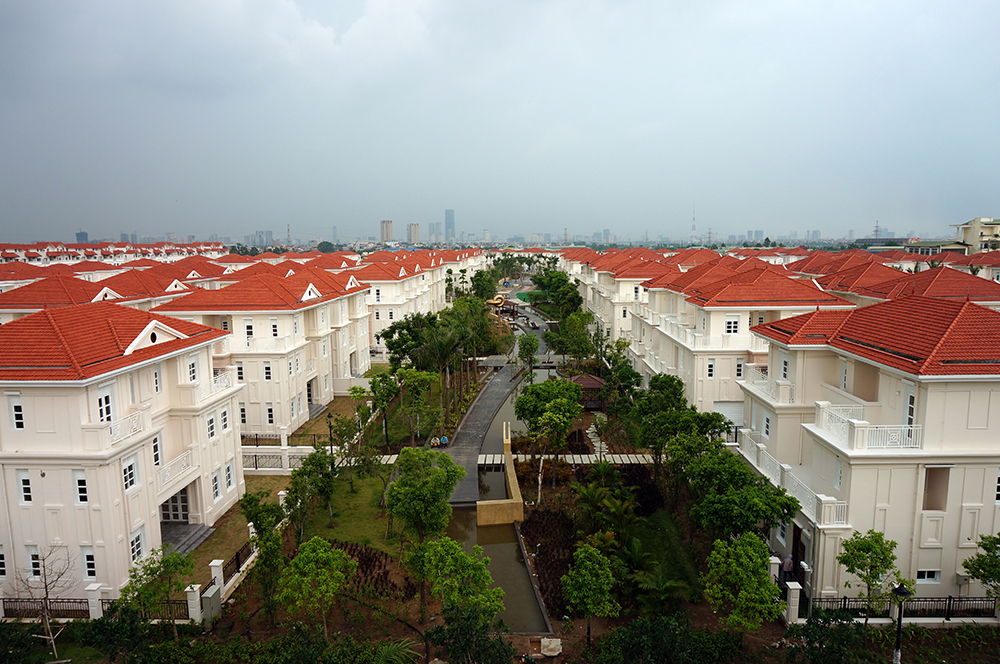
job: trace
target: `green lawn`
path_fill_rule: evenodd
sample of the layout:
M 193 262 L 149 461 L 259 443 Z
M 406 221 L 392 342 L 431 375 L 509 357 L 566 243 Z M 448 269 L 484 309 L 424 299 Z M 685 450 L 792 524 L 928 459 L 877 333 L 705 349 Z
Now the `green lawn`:
M 328 513 L 322 505 L 318 505 L 306 528 L 304 542 L 314 536 L 366 544 L 394 556 L 398 554 L 399 544 L 398 536 L 388 541 L 384 539 L 386 528 L 386 519 L 378 505 L 382 491 L 382 483 L 379 477 L 355 481 L 356 493 L 350 493 L 348 481 L 337 482 L 337 491 L 333 500 L 335 528 L 330 529 Z
M 659 562 L 669 572 L 672 579 L 686 583 L 691 589 L 699 588 L 699 567 L 691 557 L 691 548 L 685 544 L 677 526 L 669 512 L 659 511 L 638 522 L 635 529 L 635 535 L 641 542 L 644 551 L 650 554 L 652 561 Z

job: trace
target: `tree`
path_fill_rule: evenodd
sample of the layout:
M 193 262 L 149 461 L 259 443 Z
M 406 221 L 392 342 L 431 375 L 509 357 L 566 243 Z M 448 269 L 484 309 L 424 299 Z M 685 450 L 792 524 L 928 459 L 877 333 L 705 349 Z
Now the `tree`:
M 1000 535 L 980 535 L 977 552 L 963 562 L 963 567 L 969 576 L 980 583 L 985 587 L 987 596 L 1000 599 Z
M 414 447 L 420 414 L 427 415 L 427 392 L 436 376 L 432 373 L 405 367 L 397 371 L 401 395 L 401 403 L 403 418 L 410 431 L 410 444 Z M 408 404 L 405 396 L 409 395 Z
M 273 628 L 277 611 L 277 590 L 279 577 L 285 561 L 282 552 L 281 532 L 278 527 L 285 516 L 284 509 L 275 502 L 269 501 L 269 491 L 244 494 L 239 503 L 241 514 L 255 527 L 252 542 L 257 552 L 257 560 L 251 571 L 252 578 L 256 581 L 262 602 L 263 610 Z
M 518 342 L 518 358 L 521 363 L 527 366 L 528 370 L 528 380 L 529 384 L 534 383 L 534 375 L 533 370 L 535 358 L 539 349 L 539 340 L 534 334 L 529 332 L 519 337 Z
M 357 568 L 357 563 L 349 558 L 342 550 L 332 548 L 328 541 L 316 536 L 301 546 L 298 553 L 290 562 L 281 574 L 279 598 L 281 602 L 322 621 L 324 637 L 328 638 L 328 616 L 336 601 L 337 593 L 348 578 L 352 576 Z
M 184 579 L 194 571 L 194 562 L 185 554 L 170 550 L 168 544 L 153 550 L 146 556 L 133 565 L 129 572 L 129 580 L 121 590 L 121 597 L 124 602 L 134 604 L 150 618 L 155 610 L 164 602 L 170 599 L 172 594 L 182 592 L 185 587 Z M 176 622 L 171 612 L 170 617 L 175 642 L 179 641 Z
M 297 471 L 305 478 L 309 485 L 311 495 L 319 498 L 328 512 L 330 528 L 334 527 L 332 502 L 339 476 L 336 460 L 324 447 L 317 447 L 314 452 L 303 459 L 301 467 L 293 472 L 293 477 Z
M 785 609 L 785 602 L 777 600 L 781 592 L 769 577 L 769 552 L 763 540 L 756 533 L 746 532 L 738 539 L 731 541 L 716 540 L 707 562 L 707 570 L 702 577 L 705 596 L 712 608 L 725 614 L 723 621 L 729 627 L 752 631 L 758 629 L 763 622 L 777 619 Z
M 292 471 L 290 481 L 286 489 L 286 496 L 284 504 L 285 514 L 292 529 L 296 546 L 302 542 L 307 524 L 313 510 L 313 490 L 309 479 L 300 468 Z
M 434 537 L 444 531 L 451 517 L 451 507 L 448 501 L 457 484 L 466 474 L 464 468 L 455 464 L 447 453 L 427 449 L 403 448 L 396 461 L 398 476 L 388 487 L 386 501 L 388 510 L 418 536 L 418 543 L 422 544 L 427 537 Z
M 395 376 L 389 373 L 383 373 L 372 377 L 369 381 L 369 393 L 377 410 L 382 413 L 383 433 L 383 441 L 385 445 L 389 445 L 388 428 L 388 414 L 389 408 L 392 402 L 399 393 L 399 386 Z
M 472 547 L 472 553 L 466 553 L 461 544 L 447 536 L 429 543 L 424 548 L 424 569 L 431 581 L 431 594 L 439 597 L 446 606 L 477 606 L 483 608 L 483 617 L 491 624 L 496 616 L 503 611 L 504 588 L 489 588 L 493 581 L 489 571 L 490 559 L 483 557 L 483 547 L 477 545 Z
M 44 637 L 51 647 L 54 658 L 58 658 L 56 639 L 61 631 L 54 634 L 52 628 L 51 599 L 61 596 L 75 585 L 74 576 L 76 564 L 67 547 L 59 546 L 50 546 L 40 551 L 36 550 L 30 553 L 29 566 L 18 571 L 14 581 L 19 595 L 38 601 L 40 619 L 43 627 Z
M 377 339 L 384 343 L 389 353 L 389 362 L 393 371 L 398 370 L 404 363 L 418 359 L 414 354 L 422 344 L 422 336 L 424 329 L 438 326 L 438 315 L 431 313 L 416 313 L 407 315 L 403 318 L 392 323 L 376 335 Z M 416 364 L 417 368 L 427 369 L 431 367 Z
M 496 273 L 492 270 L 483 270 L 476 273 L 472 276 L 471 283 L 472 292 L 475 297 L 482 300 L 487 300 L 495 296 L 497 291 L 497 278 Z
M 729 538 L 753 531 L 765 533 L 779 522 L 789 522 L 795 515 L 800 507 L 798 500 L 788 495 L 783 488 L 775 487 L 764 477 L 754 477 L 752 481 L 740 486 L 729 487 L 723 492 L 710 491 L 691 511 L 692 516 L 718 536 Z M 729 451 L 723 453 L 734 457 Z M 743 463 L 738 458 L 735 463 Z
M 556 484 L 556 470 L 560 451 L 566 447 L 566 437 L 573 424 L 574 420 L 582 414 L 583 408 L 577 400 L 573 400 L 563 397 L 554 399 L 547 404 L 539 421 L 542 429 L 547 435 L 549 442 L 549 448 L 553 455 L 553 489 Z M 539 484 L 541 480 L 541 465 L 540 463 Z
M 446 625 L 433 627 L 428 634 L 432 644 L 445 648 L 449 661 L 464 664 L 474 664 L 478 662 L 510 662 L 516 653 L 516 649 L 501 636 L 508 630 L 501 620 L 491 622 L 488 618 L 490 610 L 478 605 L 465 605 L 445 606 L 441 612 Z
M 865 533 L 855 532 L 849 539 L 842 541 L 842 551 L 837 557 L 838 563 L 842 565 L 848 573 L 854 575 L 865 588 L 866 609 L 865 626 L 867 627 L 872 605 L 875 601 L 886 597 L 889 593 L 889 587 L 904 580 L 896 567 L 895 541 L 886 539 L 883 533 L 871 529 Z M 851 581 L 844 581 L 844 587 L 851 588 Z
M 574 559 L 568 574 L 561 577 L 561 582 L 565 598 L 568 604 L 587 618 L 587 646 L 591 646 L 591 617 L 613 617 L 618 615 L 621 608 L 611 593 L 614 581 L 610 568 L 610 561 L 595 548 L 586 544 L 577 548 L 574 554 Z
M 317 250 L 322 253 L 330 253 L 335 251 L 335 246 L 331 242 L 327 241 L 323 241 L 318 243 Z
M 450 424 L 450 400 L 449 396 L 450 382 L 450 371 L 454 362 L 454 356 L 458 347 L 459 338 L 452 329 L 441 326 L 425 328 L 421 334 L 421 346 L 415 351 L 415 355 L 424 366 L 432 368 L 438 372 L 441 388 L 439 392 L 440 408 L 445 416 L 444 425 Z
M 793 663 L 804 662 L 811 664 L 851 664 L 861 661 L 856 654 L 864 649 L 864 640 L 863 627 L 857 624 L 849 612 L 840 610 L 831 612 L 815 610 L 805 624 L 791 625 L 787 632 L 788 641 L 793 644 L 788 651 L 788 661 Z

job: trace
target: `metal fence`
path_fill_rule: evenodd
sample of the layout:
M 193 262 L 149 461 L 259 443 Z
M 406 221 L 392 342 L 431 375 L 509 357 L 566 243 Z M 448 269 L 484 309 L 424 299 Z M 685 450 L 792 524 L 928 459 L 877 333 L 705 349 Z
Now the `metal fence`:
M 53 618 L 60 619 L 89 619 L 89 604 L 87 599 L 49 599 L 48 604 L 49 615 Z M 36 619 L 41 617 L 45 604 L 45 600 L 38 599 L 3 598 L 4 617 L 15 618 Z
M 143 612 L 150 620 L 177 620 L 184 621 L 189 620 L 189 609 L 187 600 L 165 600 L 153 606 L 144 608 Z M 110 618 L 115 618 L 117 600 L 105 599 L 101 599 L 103 616 Z
M 325 446 L 329 444 L 329 437 L 325 435 L 321 436 L 318 434 L 298 434 L 296 435 L 288 435 L 288 446 L 305 446 L 314 447 L 318 445 Z
M 904 603 L 904 616 L 943 618 L 947 620 L 957 618 L 994 617 L 996 610 L 996 600 L 988 597 L 954 597 L 950 596 L 938 598 L 911 598 Z
M 253 551 L 251 544 L 249 540 L 244 546 L 235 553 L 225 564 L 223 568 L 223 578 L 224 582 L 232 578 L 239 573 L 243 566 L 250 557 Z
M 245 446 L 275 446 L 280 445 L 280 434 L 252 433 L 241 433 L 241 444 Z
M 852 616 L 863 618 L 867 614 L 872 618 L 890 618 L 890 602 L 886 600 L 874 600 L 870 603 L 864 598 L 839 597 L 841 598 L 817 598 L 813 600 L 813 609 L 820 609 L 828 611 L 843 610 L 850 612 Z M 868 613 L 869 604 L 872 610 Z
M 282 453 L 272 453 L 268 454 L 256 453 L 249 453 L 243 452 L 243 465 L 244 469 L 283 469 Z

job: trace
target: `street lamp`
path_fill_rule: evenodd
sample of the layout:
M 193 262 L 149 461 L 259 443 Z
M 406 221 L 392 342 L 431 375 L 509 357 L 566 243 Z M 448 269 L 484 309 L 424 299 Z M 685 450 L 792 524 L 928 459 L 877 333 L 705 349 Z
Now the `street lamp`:
M 903 605 L 906 600 L 914 594 L 901 582 L 898 586 L 892 590 L 898 601 L 897 628 L 895 649 L 893 659 L 893 664 L 900 664 L 901 656 L 901 636 L 903 612 Z
M 327 419 L 329 438 L 330 454 L 332 458 L 333 452 L 333 417 L 332 413 L 328 412 L 327 415 Z

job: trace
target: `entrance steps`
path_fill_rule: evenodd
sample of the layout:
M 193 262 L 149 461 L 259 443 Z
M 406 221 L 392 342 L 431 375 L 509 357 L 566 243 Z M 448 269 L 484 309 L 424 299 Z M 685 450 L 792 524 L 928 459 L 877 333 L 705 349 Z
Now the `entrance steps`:
M 161 538 L 164 545 L 170 545 L 171 549 L 184 554 L 188 553 L 199 546 L 216 530 L 204 524 L 189 524 L 161 522 Z

